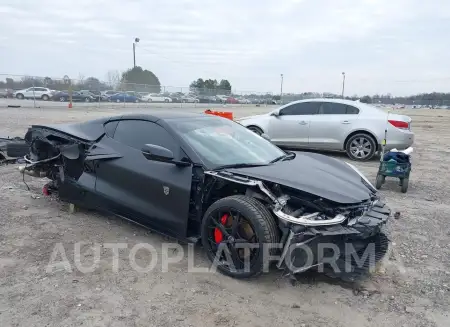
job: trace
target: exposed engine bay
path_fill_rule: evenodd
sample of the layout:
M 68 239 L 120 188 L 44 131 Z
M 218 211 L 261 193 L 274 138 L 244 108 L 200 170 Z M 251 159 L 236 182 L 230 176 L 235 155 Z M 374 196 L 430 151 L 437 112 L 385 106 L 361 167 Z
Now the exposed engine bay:
M 248 186 L 247 193 L 251 196 L 265 202 L 272 212 L 278 219 L 279 226 L 282 233 L 281 241 L 282 247 L 281 255 L 277 263 L 278 269 L 286 269 L 291 274 L 299 273 L 314 267 L 320 267 L 325 263 L 331 263 L 333 267 L 326 266 L 322 267 L 328 276 L 349 280 L 358 279 L 374 268 L 375 264 L 383 258 L 388 248 L 388 237 L 383 233 L 383 228 L 387 222 L 390 215 L 390 209 L 375 195 L 369 200 L 359 204 L 345 205 L 333 203 L 325 199 L 305 194 L 301 194 L 297 191 L 275 184 L 268 188 L 269 183 L 250 179 L 225 172 L 216 172 L 210 171 L 205 174 Z M 312 253 L 315 260 L 311 261 L 307 255 Z M 325 244 L 331 245 L 326 248 Z M 371 252 L 365 254 L 366 250 Z

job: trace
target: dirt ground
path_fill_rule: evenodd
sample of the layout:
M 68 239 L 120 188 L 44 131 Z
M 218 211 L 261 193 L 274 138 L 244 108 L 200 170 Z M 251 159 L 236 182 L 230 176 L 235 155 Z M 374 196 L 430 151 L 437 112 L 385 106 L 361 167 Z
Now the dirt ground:
M 212 326 L 343 326 L 347 327 L 378 326 L 449 326 L 450 290 L 450 201 L 449 169 L 450 155 L 450 110 L 402 110 L 412 117 L 416 140 L 413 157 L 413 166 L 408 193 L 403 194 L 394 180 L 387 181 L 380 192 L 393 210 L 401 213 L 398 219 L 392 218 L 388 227 L 392 242 L 389 257 L 382 270 L 361 285 L 350 285 L 329 280 L 317 274 L 299 275 L 297 283 L 292 283 L 275 270 L 259 278 L 241 281 L 232 279 L 217 273 L 188 273 L 188 261 L 185 255 L 179 263 L 171 264 L 168 272 L 162 272 L 161 259 L 157 263 L 156 268 L 148 273 L 140 273 L 130 268 L 128 256 L 131 247 L 139 242 L 148 243 L 158 249 L 158 257 L 162 255 L 162 243 L 167 240 L 163 237 L 120 219 L 86 211 L 69 213 L 68 205 L 41 194 L 41 188 L 46 181 L 26 176 L 25 180 L 30 188 L 28 192 L 16 165 L 0 166 L 0 326 Z M 22 136 L 29 124 L 86 120 L 100 116 L 118 114 L 120 109 L 66 109 L 0 108 L 0 136 Z M 101 247 L 101 265 L 91 273 L 83 273 L 74 267 L 74 245 L 77 241 L 88 244 L 124 242 L 128 244 L 128 249 L 120 251 L 118 272 L 112 271 L 112 250 Z M 71 273 L 61 267 L 48 272 L 46 268 L 57 243 L 62 245 L 72 268 Z M 375 160 L 357 166 L 374 182 L 378 164 Z M 268 108 L 247 107 L 233 110 L 237 117 L 270 110 Z M 194 249 L 196 268 L 209 265 L 201 248 Z M 136 255 L 142 267 L 150 260 L 148 251 Z M 92 256 L 88 251 L 82 261 L 87 266 Z M 184 110 L 200 111 L 199 107 Z M 333 154 L 343 160 L 345 156 Z

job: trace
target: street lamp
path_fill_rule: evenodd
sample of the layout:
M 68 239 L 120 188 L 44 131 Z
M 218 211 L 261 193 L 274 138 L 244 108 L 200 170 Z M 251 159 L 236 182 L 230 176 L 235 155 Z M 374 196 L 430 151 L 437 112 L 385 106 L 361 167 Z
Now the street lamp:
M 135 39 L 133 43 L 133 58 L 134 66 L 133 66 L 135 69 L 136 65 L 136 61 L 135 54 L 136 42 L 137 44 L 140 40 L 139 38 L 135 38 Z
M 345 72 L 342 72 L 343 79 L 342 86 L 342 98 L 344 98 L 345 81 Z
M 281 78 L 281 82 L 280 93 L 280 100 L 282 104 L 283 102 L 282 103 L 283 89 L 283 74 L 280 74 Z

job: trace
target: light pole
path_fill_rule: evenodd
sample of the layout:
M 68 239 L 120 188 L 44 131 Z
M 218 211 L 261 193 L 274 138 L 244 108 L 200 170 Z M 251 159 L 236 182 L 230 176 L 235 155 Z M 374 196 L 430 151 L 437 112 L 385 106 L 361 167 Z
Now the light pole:
M 342 72 L 343 79 L 342 86 L 342 98 L 344 98 L 345 81 L 345 72 Z
M 281 82 L 280 93 L 280 100 L 282 104 L 283 102 L 282 103 L 283 89 L 283 74 L 280 74 L 281 78 Z
M 135 38 L 134 42 L 133 43 L 133 61 L 134 63 L 133 68 L 137 67 L 136 66 L 136 59 L 135 54 L 136 42 L 137 44 L 140 40 L 139 38 Z

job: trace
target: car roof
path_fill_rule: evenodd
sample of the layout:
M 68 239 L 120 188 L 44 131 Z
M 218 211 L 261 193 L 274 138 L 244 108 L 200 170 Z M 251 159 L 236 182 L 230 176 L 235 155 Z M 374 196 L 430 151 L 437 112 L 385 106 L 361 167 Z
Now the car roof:
M 122 119 L 134 119 L 147 120 L 155 122 L 159 120 L 164 120 L 185 119 L 193 118 L 210 117 L 214 117 L 210 115 L 206 115 L 202 113 L 181 112 L 171 111 L 170 112 L 164 111 L 160 112 L 156 111 L 151 114 L 127 114 L 117 117 L 112 117 L 112 119 L 117 118 Z
M 314 98 L 310 99 L 303 99 L 295 102 L 327 102 L 340 103 L 350 105 L 358 106 L 360 103 L 361 102 L 351 100 L 335 98 Z

